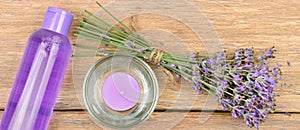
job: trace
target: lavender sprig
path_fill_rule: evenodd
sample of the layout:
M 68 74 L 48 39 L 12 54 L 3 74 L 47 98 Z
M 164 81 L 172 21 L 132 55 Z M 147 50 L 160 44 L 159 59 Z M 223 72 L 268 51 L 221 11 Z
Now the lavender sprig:
M 161 60 L 156 65 L 167 69 L 174 73 L 175 77 L 180 78 L 182 77 L 192 82 L 194 90 L 199 94 L 201 94 L 205 92 L 213 94 L 217 97 L 219 105 L 221 106 L 223 110 L 227 110 L 231 112 L 232 118 L 243 118 L 247 126 L 258 129 L 261 122 L 265 121 L 267 114 L 275 110 L 275 96 L 274 89 L 281 78 L 280 65 L 277 64 L 275 67 L 271 67 L 268 62 L 268 59 L 274 58 L 274 47 L 273 47 L 266 50 L 264 54 L 256 58 L 253 49 L 248 48 L 235 50 L 233 57 L 227 57 L 225 52 L 219 52 L 214 56 L 202 56 L 197 53 L 193 53 L 189 56 L 175 55 L 164 52 L 161 56 Z M 114 53 L 119 50 L 109 48 L 109 46 L 124 50 L 128 53 L 144 59 L 150 63 L 155 63 L 149 60 L 154 50 L 147 41 L 137 34 L 111 14 L 110 12 L 98 3 L 99 6 L 121 25 L 126 32 L 121 29 L 112 26 L 100 18 L 88 11 L 85 11 L 84 19 L 80 21 L 81 26 L 77 27 L 79 33 L 75 34 L 75 35 L 92 40 L 98 41 L 108 46 L 100 49 L 86 46 L 77 45 L 78 47 L 91 48 L 93 50 L 97 50 L 97 55 L 104 56 Z M 155 57 L 159 54 L 155 54 L 153 56 Z M 108 27 L 112 30 L 107 30 Z

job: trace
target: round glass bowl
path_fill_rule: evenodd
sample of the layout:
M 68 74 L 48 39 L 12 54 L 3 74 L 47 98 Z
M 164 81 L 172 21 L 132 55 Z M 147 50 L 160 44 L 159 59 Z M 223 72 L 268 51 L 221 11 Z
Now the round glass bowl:
M 98 125 L 111 128 L 118 129 L 124 129 L 133 127 L 145 121 L 151 114 L 154 110 L 158 99 L 158 83 L 155 75 L 151 68 L 142 60 L 134 56 L 117 54 L 111 56 L 105 57 L 99 60 L 91 67 L 86 76 L 84 81 L 83 88 L 83 98 L 85 106 L 89 114 Z M 107 93 L 109 89 L 107 88 L 114 88 L 111 86 L 104 86 L 108 84 L 107 82 L 112 82 L 112 84 L 122 85 L 123 82 L 125 82 L 125 90 L 123 85 L 124 91 L 133 91 L 134 95 L 133 94 L 134 99 L 129 99 L 133 97 L 131 97 L 130 92 L 127 92 L 127 97 L 123 97 L 126 99 L 128 96 L 129 102 L 132 101 L 129 107 L 125 108 L 117 105 L 122 105 L 122 100 L 118 101 L 113 95 L 109 96 Z M 126 89 L 130 83 L 133 84 L 134 88 L 138 87 L 140 88 L 134 89 Z M 114 89 L 116 90 L 113 92 L 120 92 L 121 95 L 123 95 L 123 90 Z M 123 77 L 118 76 L 114 77 L 114 75 L 118 75 L 123 73 Z M 111 104 L 115 105 L 113 108 Z

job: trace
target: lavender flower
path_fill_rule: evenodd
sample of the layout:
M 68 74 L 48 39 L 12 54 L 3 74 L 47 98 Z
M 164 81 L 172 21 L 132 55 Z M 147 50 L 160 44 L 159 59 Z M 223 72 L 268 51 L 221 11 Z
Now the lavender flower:
M 259 127 L 259 123 L 265 120 L 267 113 L 274 110 L 275 103 L 274 102 L 275 95 L 273 89 L 277 85 L 280 75 L 280 65 L 277 65 L 270 70 L 269 63 L 266 61 L 270 58 L 274 58 L 273 54 L 274 52 L 273 48 L 268 49 L 259 59 L 260 64 L 255 61 L 254 54 L 253 50 L 248 48 L 236 50 L 233 59 L 226 61 L 225 53 L 221 52 L 217 53 L 217 57 L 215 58 L 204 59 L 202 58 L 200 59 L 201 63 L 192 66 L 193 83 L 196 91 L 202 93 L 203 89 L 201 87 L 209 88 L 211 92 L 214 91 L 219 103 L 223 110 L 230 110 L 233 118 L 244 118 L 246 125 L 250 127 L 255 127 L 257 130 Z M 200 79 L 201 80 L 208 83 L 210 85 L 198 85 Z M 198 57 L 194 56 L 193 55 L 192 59 L 194 60 Z
M 246 48 L 244 53 L 246 65 L 247 64 L 253 63 L 253 50 L 248 48 Z
M 106 33 L 101 33 L 100 38 L 102 40 L 106 41 L 110 41 L 111 40 L 108 34 Z M 108 45 L 104 43 L 103 42 L 104 47 L 107 47 Z
M 110 41 L 110 38 L 108 34 L 106 33 L 101 33 L 101 37 L 100 35 L 101 39 L 102 39 L 106 41 Z
M 177 68 L 177 65 L 172 63 L 168 65 L 172 66 L 170 67 Z
M 105 52 L 105 49 L 104 48 L 100 48 L 98 52 L 99 57 L 100 56 L 105 56 L 103 57 L 109 56 L 109 53 Z
M 225 87 L 228 85 L 226 81 L 220 81 L 219 80 L 218 85 L 219 86 L 216 91 L 216 96 L 220 99 L 222 99 L 224 96 Z
M 248 48 L 235 50 L 233 57 L 227 57 L 224 52 L 218 52 L 214 58 L 201 57 L 198 53 L 192 53 L 190 56 L 186 57 L 174 55 L 164 52 L 162 58 L 159 62 L 159 66 L 167 68 L 172 71 L 173 71 L 176 77 L 181 77 L 192 82 L 194 90 L 201 95 L 205 91 L 216 95 L 219 104 L 223 110 L 229 110 L 233 118 L 243 118 L 247 126 L 252 127 L 259 128 L 259 124 L 266 119 L 267 113 L 274 111 L 275 105 L 275 93 L 273 91 L 281 77 L 280 65 L 276 65 L 275 67 L 268 63 L 268 59 L 275 58 L 273 54 L 275 53 L 274 47 L 268 49 L 261 56 L 256 57 L 253 49 Z M 83 31 L 82 36 L 94 40 L 96 35 L 97 37 L 100 32 L 100 39 L 105 42 L 109 41 L 110 46 L 127 50 L 129 53 L 146 60 L 150 56 L 153 49 L 150 43 L 149 43 L 138 35 L 130 35 L 126 32 L 132 32 L 125 24 L 121 24 L 126 31 L 115 28 L 115 32 L 125 32 L 123 33 L 115 33 L 109 36 L 104 31 L 96 30 L 91 30 L 91 28 L 79 27 L 79 31 Z M 93 21 L 89 21 L 88 25 L 99 26 Z M 87 16 L 91 15 L 94 17 L 98 17 L 87 11 Z M 113 42 L 110 41 L 112 39 L 123 39 L 119 41 L 115 40 Z M 102 24 L 106 22 L 99 19 Z M 109 27 L 107 24 L 103 24 L 103 26 Z M 114 18 L 111 13 L 107 13 Z M 124 37 L 128 37 L 128 39 L 124 39 Z M 87 22 L 85 19 L 83 23 Z M 105 7 L 101 6 L 99 7 L 103 8 Z
M 217 55 L 216 63 L 221 66 L 222 65 L 224 64 L 225 58 L 225 53 L 223 52 L 218 52 Z
M 244 117 L 243 116 L 245 112 L 245 107 L 243 106 L 236 106 L 232 108 L 232 113 L 231 111 L 232 117 L 232 118 L 236 118 L 235 119 L 240 117 Z
M 272 72 L 274 77 L 278 78 L 276 79 L 281 79 L 280 74 L 281 73 L 280 70 L 281 65 L 277 64 L 276 66 L 272 68 Z
M 260 56 L 259 60 L 261 61 L 259 62 L 264 62 L 266 59 L 271 58 L 275 58 L 273 54 L 275 51 L 274 49 L 273 51 L 274 47 L 267 49 L 267 51 L 261 56 Z
M 241 65 L 242 63 L 242 55 L 243 57 L 242 52 L 241 50 L 236 50 L 235 53 L 235 57 L 234 58 L 236 67 Z
M 125 42 L 124 40 L 124 45 L 130 48 L 136 48 L 135 42 L 132 40 L 126 40 Z
M 197 53 L 193 53 L 187 58 L 191 60 L 196 61 L 197 57 Z
M 192 78 L 194 90 L 199 94 L 202 94 L 203 93 L 202 86 L 203 88 L 203 84 L 200 82 L 199 81 L 201 80 L 200 69 L 198 65 L 196 64 L 195 63 L 192 67 L 193 71 L 193 78 Z

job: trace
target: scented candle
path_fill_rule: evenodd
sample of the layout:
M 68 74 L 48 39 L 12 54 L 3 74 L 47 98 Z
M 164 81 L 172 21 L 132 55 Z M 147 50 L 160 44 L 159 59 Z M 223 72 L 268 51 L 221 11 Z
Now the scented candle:
M 136 105 L 139 99 L 140 95 L 140 87 L 136 79 L 131 75 L 127 73 L 118 72 L 110 75 L 104 80 L 102 87 L 102 97 L 107 106 L 112 109 L 118 111 L 125 111 L 130 109 Z
M 143 122 L 150 117 L 151 114 L 154 110 L 157 102 L 158 96 L 158 85 L 157 80 L 154 73 L 150 67 L 142 60 L 134 56 L 117 54 L 116 55 L 105 57 L 100 59 L 91 67 L 86 76 L 84 81 L 83 88 L 83 98 L 86 109 L 88 113 L 97 124 L 101 127 L 107 127 L 115 129 L 125 129 L 133 127 Z

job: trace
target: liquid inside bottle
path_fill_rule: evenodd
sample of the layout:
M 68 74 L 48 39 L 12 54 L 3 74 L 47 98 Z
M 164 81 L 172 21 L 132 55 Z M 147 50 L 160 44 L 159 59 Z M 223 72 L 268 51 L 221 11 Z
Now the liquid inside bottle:
M 33 33 L 29 39 L 13 86 L 8 103 L 1 121 L 1 130 L 42 130 L 47 129 L 60 88 L 71 54 L 71 47 L 67 36 L 72 20 L 72 15 L 63 13 L 67 12 L 56 8 L 49 6 L 44 23 L 43 28 Z M 52 25 L 58 24 L 63 15 L 68 21 L 64 21 L 62 25 L 68 26 L 66 31 L 57 30 L 57 27 Z M 45 23 L 49 22 L 50 20 L 51 25 Z M 55 18 L 59 19 L 55 20 Z

